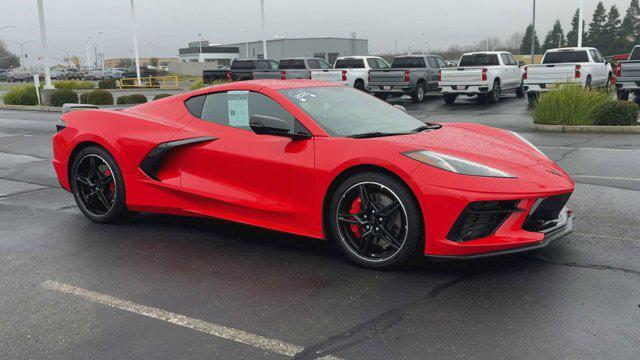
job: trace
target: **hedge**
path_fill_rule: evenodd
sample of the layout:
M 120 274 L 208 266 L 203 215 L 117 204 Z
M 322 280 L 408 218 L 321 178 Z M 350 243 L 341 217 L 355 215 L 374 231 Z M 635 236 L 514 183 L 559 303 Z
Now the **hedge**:
M 81 102 L 83 103 L 95 105 L 113 105 L 114 103 L 113 95 L 107 90 L 101 89 L 97 89 L 89 92 L 85 94 L 81 95 Z
M 103 89 L 115 89 L 116 87 L 116 81 L 112 79 L 106 79 L 104 80 L 100 80 L 98 83 L 98 88 Z
M 53 84 L 56 89 L 76 90 L 91 89 L 95 88 L 94 83 L 90 81 L 68 80 L 62 80 L 58 81 L 54 81 Z
M 533 114 L 534 122 L 538 124 L 563 125 L 593 125 L 600 109 L 605 105 L 613 101 L 609 93 L 605 91 L 590 89 L 585 89 L 578 85 L 568 84 L 563 84 L 558 89 L 541 94 L 533 109 Z
M 153 100 L 157 100 L 171 96 L 172 96 L 172 94 L 164 93 L 159 93 L 161 94 L 156 94 L 153 98 Z
M 595 119 L 594 125 L 609 126 L 625 126 L 638 125 L 638 112 L 640 108 L 637 104 L 626 101 L 613 101 L 606 104 L 599 109 Z
M 3 100 L 4 104 L 11 105 L 38 105 L 36 89 L 34 85 L 22 85 L 20 86 L 14 86 L 10 88 L 8 92 L 4 95 Z
M 52 106 L 56 107 L 60 107 L 67 103 L 78 103 L 78 97 L 77 93 L 71 90 L 63 89 L 57 89 L 52 92 L 50 100 Z
M 145 95 L 139 94 L 130 94 L 132 95 L 127 95 L 121 96 L 117 98 L 117 104 L 137 104 L 146 103 L 147 99 Z

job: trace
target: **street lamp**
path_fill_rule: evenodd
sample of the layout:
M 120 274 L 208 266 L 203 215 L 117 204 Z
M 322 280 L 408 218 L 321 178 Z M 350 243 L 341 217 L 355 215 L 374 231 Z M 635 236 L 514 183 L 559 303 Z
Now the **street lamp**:
M 93 36 L 92 35 L 88 35 L 90 36 L 87 36 L 86 49 L 86 64 L 87 70 L 91 68 L 92 67 L 91 64 L 92 62 L 90 50 L 91 46 L 91 40 Z
M 101 67 L 104 71 L 105 67 L 104 50 L 104 48 L 103 39 L 101 35 L 105 33 L 103 31 L 99 31 L 98 30 L 97 35 L 100 39 L 100 51 Z
M 28 45 L 26 44 L 34 43 L 34 41 L 29 41 L 21 43 L 14 41 L 8 41 L 15 44 L 19 46 L 20 48 L 21 57 L 20 59 L 24 69 L 26 70 L 26 62 L 24 61 L 24 57 L 23 46 Z
M 135 17 L 134 0 L 130 0 L 131 8 L 131 12 L 133 24 L 133 35 L 134 45 L 135 65 L 136 69 L 137 85 L 141 87 L 141 79 L 139 59 L 138 49 L 137 34 L 137 27 Z
M 531 64 L 534 64 L 535 54 L 535 38 L 536 40 L 535 31 L 535 16 L 536 4 L 536 0 L 533 0 L 533 17 L 532 22 L 531 43 Z
M 204 62 L 203 52 L 202 45 L 203 41 L 202 34 L 200 33 L 198 34 L 199 40 L 199 51 L 198 62 Z
M 263 58 L 266 59 L 268 58 L 267 51 L 266 30 L 265 19 L 264 0 L 260 0 L 261 12 L 261 16 L 262 34 L 263 40 L 262 38 L 263 46 Z
M 247 31 L 246 27 L 243 31 L 245 39 L 245 48 L 246 54 L 245 59 L 249 59 L 249 51 L 248 42 Z

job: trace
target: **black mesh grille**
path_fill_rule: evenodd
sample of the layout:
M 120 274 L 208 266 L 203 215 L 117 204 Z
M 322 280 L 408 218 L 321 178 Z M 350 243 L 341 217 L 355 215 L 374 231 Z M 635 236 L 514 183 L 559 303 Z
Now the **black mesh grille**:
M 466 207 L 455 222 L 447 236 L 449 240 L 460 242 L 468 241 L 488 236 L 494 233 L 513 212 L 520 211 L 517 207 L 519 200 L 509 200 L 507 201 L 494 201 L 472 202 Z
M 556 225 L 558 219 L 561 211 L 563 209 L 572 193 L 567 193 L 546 198 L 542 200 L 531 214 L 527 218 L 523 224 L 522 228 L 527 231 L 538 232 L 543 231 Z

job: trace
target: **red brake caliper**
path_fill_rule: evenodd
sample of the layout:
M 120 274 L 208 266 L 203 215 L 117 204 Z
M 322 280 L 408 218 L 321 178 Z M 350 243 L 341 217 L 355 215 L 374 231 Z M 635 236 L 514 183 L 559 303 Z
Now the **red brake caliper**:
M 112 193 L 115 189 L 115 186 L 113 181 L 112 180 L 109 184 L 109 188 Z M 106 169 L 105 174 L 106 176 L 110 176 L 111 174 L 111 173 L 110 169 Z
M 361 210 L 361 199 L 359 195 L 353 202 L 351 207 L 349 211 L 350 214 L 356 214 L 360 212 Z M 353 224 L 351 225 L 350 226 L 351 230 L 353 231 L 356 237 L 360 238 L 360 234 L 358 226 L 359 225 Z

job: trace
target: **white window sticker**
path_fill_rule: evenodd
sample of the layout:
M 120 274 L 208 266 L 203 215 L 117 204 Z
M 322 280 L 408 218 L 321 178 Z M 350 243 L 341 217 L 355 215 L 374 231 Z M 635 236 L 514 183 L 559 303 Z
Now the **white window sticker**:
M 229 125 L 237 127 L 249 127 L 248 91 L 229 91 L 227 94 L 228 107 L 229 115 Z
M 306 102 L 308 98 L 315 98 L 316 96 L 316 94 L 312 92 L 305 90 L 301 90 L 293 96 L 295 99 L 301 102 Z

